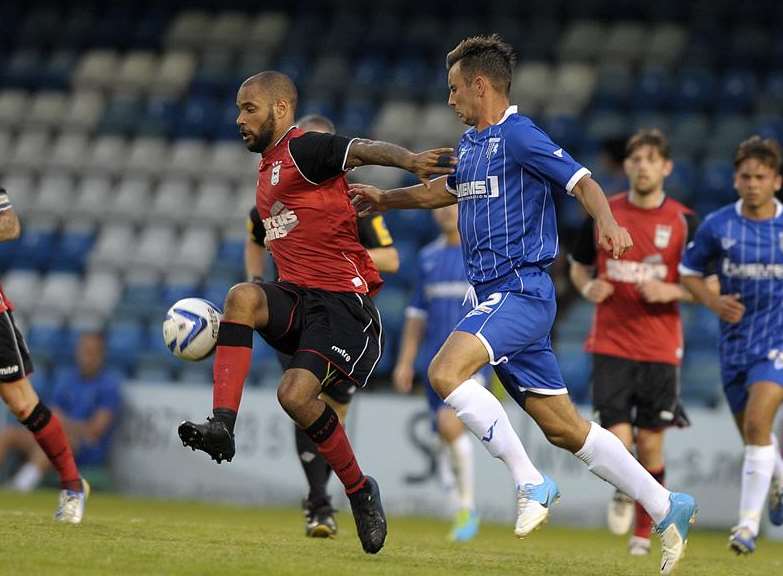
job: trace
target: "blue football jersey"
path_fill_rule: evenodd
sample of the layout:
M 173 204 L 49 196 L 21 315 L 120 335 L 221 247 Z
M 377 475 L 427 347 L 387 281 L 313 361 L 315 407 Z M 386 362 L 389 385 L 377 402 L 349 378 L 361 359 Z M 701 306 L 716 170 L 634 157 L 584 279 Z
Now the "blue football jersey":
M 442 237 L 422 249 L 419 255 L 417 281 L 413 297 L 405 313 L 411 316 L 426 317 L 427 321 L 425 334 L 420 348 L 419 357 L 421 361 L 429 362 L 440 348 L 461 318 L 471 309 L 471 305 L 465 302 L 465 296 L 470 286 L 465 276 L 462 250 L 459 245 L 449 245 Z
M 776 360 L 783 350 L 783 256 L 783 205 L 776 201 L 776 217 L 766 220 L 752 220 L 741 216 L 741 200 L 708 215 L 697 231 L 693 241 L 688 244 L 680 266 L 681 275 L 703 275 L 712 263 L 717 265 L 722 294 L 739 294 L 746 309 L 742 319 L 738 324 L 720 323 L 721 331 L 720 353 L 723 364 L 745 365 L 764 359 Z
M 447 176 L 447 189 L 459 199 L 459 223 L 467 276 L 470 282 L 475 285 L 515 276 L 520 268 L 532 265 L 546 267 L 554 261 L 559 248 L 554 195 L 564 190 L 569 193 L 579 180 L 590 173 L 552 140 L 528 118 L 518 114 L 516 106 L 510 106 L 500 122 L 481 131 L 471 128 L 464 133 L 457 147 L 458 162 L 454 174 Z

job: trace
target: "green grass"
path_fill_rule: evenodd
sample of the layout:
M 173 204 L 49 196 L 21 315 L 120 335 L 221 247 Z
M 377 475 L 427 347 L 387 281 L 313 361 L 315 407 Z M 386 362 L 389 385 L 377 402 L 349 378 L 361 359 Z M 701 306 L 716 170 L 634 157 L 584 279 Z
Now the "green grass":
M 583 530 L 548 527 L 522 542 L 514 538 L 510 526 L 485 524 L 475 541 L 459 545 L 446 542 L 447 523 L 415 518 L 391 518 L 387 545 L 377 557 L 362 553 L 349 512 L 337 515 L 343 532 L 334 540 L 306 540 L 299 510 L 225 506 L 186 502 L 165 502 L 97 494 L 88 503 L 88 514 L 82 526 L 61 526 L 51 520 L 57 494 L 47 491 L 28 495 L 0 492 L 0 575 L 167 575 L 306 575 L 321 576 L 512 575 L 600 576 L 657 574 L 658 548 L 649 558 L 630 558 L 625 551 L 625 538 L 612 537 L 605 531 Z M 691 538 L 687 557 L 677 574 L 713 576 L 755 574 L 770 576 L 783 574 L 783 544 L 762 540 L 759 551 L 751 558 L 736 558 L 726 550 L 726 533 L 696 531 Z

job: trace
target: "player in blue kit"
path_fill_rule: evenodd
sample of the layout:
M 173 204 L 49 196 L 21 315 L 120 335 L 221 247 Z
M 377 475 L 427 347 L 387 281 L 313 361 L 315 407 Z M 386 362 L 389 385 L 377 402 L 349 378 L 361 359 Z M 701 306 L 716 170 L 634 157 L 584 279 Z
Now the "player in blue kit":
M 424 185 L 385 191 L 370 186 L 354 185 L 354 202 L 360 214 L 395 208 L 433 208 L 457 203 L 466 273 L 476 295 L 474 307 L 458 324 L 429 367 L 429 378 L 434 388 L 490 453 L 506 463 L 516 484 L 518 507 L 515 534 L 523 538 L 544 522 L 559 494 L 556 483 L 535 469 L 499 400 L 470 377 L 489 361 L 509 394 L 537 423 L 551 443 L 575 453 L 593 472 L 639 502 L 652 517 L 662 541 L 661 574 L 670 574 L 682 556 L 697 506 L 691 496 L 668 492 L 638 463 L 613 434 L 581 417 L 570 400 L 551 346 L 550 333 L 556 310 L 554 286 L 546 270 L 559 252 L 554 196 L 564 191 L 578 199 L 595 221 L 599 245 L 617 258 L 633 245 L 629 234 L 615 222 L 601 187 L 591 178 L 590 173 L 508 102 L 514 58 L 513 49 L 497 35 L 464 39 L 447 57 L 449 104 L 469 128 L 458 143 L 456 173 Z
M 741 199 L 708 215 L 687 248 L 680 266 L 681 281 L 699 300 L 720 318 L 720 358 L 724 391 L 745 445 L 738 526 L 732 529 L 728 546 L 738 554 L 752 553 L 755 549 L 764 502 L 768 492 L 770 521 L 776 525 L 783 525 L 783 461 L 772 430 L 776 413 L 783 402 L 783 261 L 783 205 L 774 196 L 781 188 L 781 149 L 777 142 L 755 136 L 740 144 L 735 157 L 734 186 Z M 703 277 L 711 263 L 716 263 L 720 284 L 720 295 L 710 290 Z
M 471 308 L 466 303 L 465 296 L 470 286 L 466 278 L 458 228 L 457 207 L 453 204 L 434 211 L 434 217 L 442 233 L 440 237 L 422 249 L 419 255 L 416 288 L 407 310 L 397 363 L 393 375 L 394 384 L 398 391 L 406 393 L 411 392 L 415 371 L 414 366 L 417 356 L 429 362 L 448 337 L 454 326 Z M 433 430 L 437 432 L 442 442 L 438 463 L 441 480 L 448 493 L 456 514 L 450 537 L 453 541 L 468 541 L 478 533 L 479 519 L 475 509 L 473 447 L 461 421 L 433 389 L 429 382 L 425 381 L 424 385 L 429 407 L 433 418 Z M 483 380 L 483 375 L 478 374 L 476 378 Z

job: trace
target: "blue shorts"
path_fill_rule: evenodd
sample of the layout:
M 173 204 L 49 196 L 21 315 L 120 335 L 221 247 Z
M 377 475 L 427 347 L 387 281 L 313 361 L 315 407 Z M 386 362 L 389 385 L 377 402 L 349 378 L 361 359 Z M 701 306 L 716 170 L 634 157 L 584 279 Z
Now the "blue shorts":
M 762 359 L 746 365 L 726 364 L 721 364 L 721 372 L 724 392 L 731 410 L 734 414 L 741 412 L 745 409 L 748 399 L 750 386 L 757 382 L 770 381 L 783 387 L 783 355 L 770 359 Z
M 546 270 L 536 268 L 524 268 L 516 272 L 512 282 L 508 278 L 475 287 L 479 303 L 458 323 L 455 330 L 475 334 L 487 349 L 490 361 L 504 387 L 519 405 L 523 405 L 525 392 L 547 395 L 568 394 L 551 343 L 550 333 L 556 313 L 555 288 Z

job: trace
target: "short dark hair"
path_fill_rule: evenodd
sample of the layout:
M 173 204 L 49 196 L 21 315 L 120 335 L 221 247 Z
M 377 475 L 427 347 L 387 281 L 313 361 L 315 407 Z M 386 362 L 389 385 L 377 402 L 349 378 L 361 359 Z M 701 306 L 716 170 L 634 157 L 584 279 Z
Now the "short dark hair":
M 749 159 L 755 159 L 779 173 L 783 159 L 783 155 L 780 144 L 774 139 L 770 138 L 762 139 L 759 135 L 755 135 L 740 143 L 735 154 L 734 165 L 735 171 L 745 161 Z
M 452 50 L 447 55 L 446 64 L 449 71 L 457 62 L 461 62 L 461 70 L 467 82 L 471 82 L 478 74 L 485 74 L 496 89 L 504 91 L 507 96 L 510 92 L 512 71 L 516 61 L 516 56 L 512 47 L 499 34 L 495 33 L 488 36 L 475 36 L 464 39 Z
M 631 136 L 627 142 L 625 148 L 625 152 L 626 158 L 631 156 L 636 150 L 644 146 L 650 146 L 657 149 L 661 157 L 667 160 L 671 159 L 671 150 L 669 142 L 663 133 L 657 128 L 651 129 L 641 129 Z
M 336 134 L 336 129 L 334 123 L 328 118 L 319 114 L 309 114 L 304 116 L 297 121 L 297 125 L 301 128 L 308 124 L 313 125 L 318 125 L 325 129 L 332 134 Z
M 298 92 L 294 83 L 286 74 L 276 71 L 269 70 L 260 72 L 246 79 L 242 84 L 243 87 L 248 85 L 255 84 L 274 98 L 280 98 L 288 101 L 294 114 L 298 103 Z

